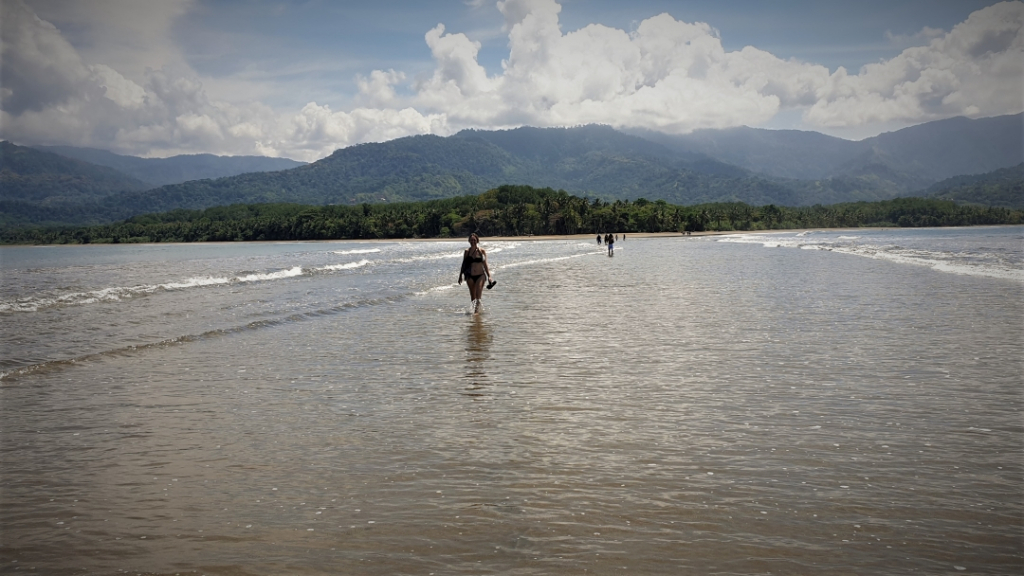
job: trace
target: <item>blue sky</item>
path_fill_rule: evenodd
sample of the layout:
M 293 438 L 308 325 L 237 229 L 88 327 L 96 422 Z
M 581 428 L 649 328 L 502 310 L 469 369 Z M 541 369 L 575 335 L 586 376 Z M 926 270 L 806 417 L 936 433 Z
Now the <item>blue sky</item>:
M 741 125 L 812 130 L 855 139 L 958 114 L 979 117 L 1021 112 L 1024 4 L 1018 2 L 907 0 L 897 2 L 598 0 L 415 1 L 395 2 L 136 0 L 4 0 L 0 136 L 21 143 L 84 145 L 150 157 L 192 152 L 277 155 L 312 161 L 342 146 L 421 133 L 449 134 L 464 128 L 500 129 L 522 125 L 553 126 L 599 123 L 676 133 Z

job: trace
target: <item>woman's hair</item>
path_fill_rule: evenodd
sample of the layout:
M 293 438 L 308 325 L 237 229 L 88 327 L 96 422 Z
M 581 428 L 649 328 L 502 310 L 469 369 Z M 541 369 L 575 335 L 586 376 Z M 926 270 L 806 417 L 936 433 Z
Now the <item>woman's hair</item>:
M 479 243 L 479 238 L 476 233 L 471 233 L 468 238 L 469 241 L 471 241 L 475 238 Z

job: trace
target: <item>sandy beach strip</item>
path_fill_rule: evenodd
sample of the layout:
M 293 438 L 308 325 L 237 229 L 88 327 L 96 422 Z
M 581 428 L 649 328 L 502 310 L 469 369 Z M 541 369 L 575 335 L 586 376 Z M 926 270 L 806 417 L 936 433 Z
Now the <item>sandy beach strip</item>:
M 597 234 L 588 234 L 557 235 L 492 236 L 479 236 L 481 243 L 500 241 L 507 242 L 530 241 L 557 241 L 562 240 L 596 242 Z M 622 242 L 625 235 L 625 240 L 641 238 L 682 238 L 702 236 L 754 233 L 738 231 L 720 232 L 694 232 L 688 235 L 677 232 L 633 232 L 624 234 L 618 233 L 618 242 Z M 379 242 L 412 241 L 417 242 L 421 241 L 434 242 L 441 241 L 448 242 L 466 240 L 462 235 L 444 238 L 367 239 L 341 240 L 330 240 L 334 242 L 343 241 L 368 242 Z M 605 233 L 599 234 L 603 238 Z M 774 230 L 770 232 L 783 232 Z
M 793 229 L 714 231 L 693 232 L 689 234 L 677 232 L 642 232 L 618 233 L 620 243 L 629 239 L 654 238 L 693 238 L 697 237 L 757 234 L 779 234 L 809 232 L 845 232 L 871 230 L 885 230 L 891 228 L 875 228 L 817 228 Z M 273 244 L 290 243 L 379 243 L 410 242 L 464 242 L 467 237 L 456 236 L 444 238 L 439 237 L 427 238 L 355 238 L 291 240 L 272 240 L 246 241 L 242 243 L 269 243 Z M 480 236 L 481 243 L 492 242 L 549 241 L 573 241 L 596 242 L 597 234 L 589 234 L 559 235 L 489 236 Z M 202 245 L 207 244 L 213 245 L 234 243 L 234 241 L 207 241 L 205 242 L 154 242 L 131 244 L 133 246 L 162 246 L 180 244 Z M 88 244 L 53 244 L 49 245 L 19 244 L 1 245 L 0 249 L 21 246 L 44 247 L 48 246 L 77 247 L 111 246 L 107 243 Z
M 806 232 L 845 232 L 871 230 L 883 230 L 887 228 L 803 228 L 801 229 L 745 230 L 693 232 L 688 234 L 677 232 L 642 232 L 618 233 L 619 242 L 642 238 L 688 238 L 708 236 L 717 236 L 759 234 L 786 234 Z M 480 236 L 481 242 L 496 241 L 509 241 L 572 240 L 596 242 L 597 233 L 590 234 L 556 235 L 500 236 Z M 413 240 L 442 241 L 463 240 L 461 237 L 441 238 L 405 239 L 401 241 Z M 603 239 L 604 233 L 600 234 Z

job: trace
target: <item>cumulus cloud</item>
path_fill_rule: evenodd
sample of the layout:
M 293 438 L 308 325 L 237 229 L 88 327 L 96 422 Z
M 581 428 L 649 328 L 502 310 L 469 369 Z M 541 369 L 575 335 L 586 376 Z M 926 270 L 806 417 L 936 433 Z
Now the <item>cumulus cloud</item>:
M 274 148 L 288 153 L 293 157 L 309 157 L 318 158 L 328 155 L 338 148 L 364 142 L 380 142 L 415 134 L 440 134 L 447 133 L 444 116 L 436 114 L 425 115 L 412 108 L 392 109 L 357 108 L 350 112 L 332 111 L 330 107 L 313 102 L 308 104 L 297 114 L 287 120 L 285 128 L 281 130 Z
M 258 154 L 313 160 L 324 157 L 338 148 L 362 142 L 387 140 L 412 134 L 448 132 L 444 114 L 422 113 L 400 102 L 393 87 L 406 79 L 403 72 L 375 71 L 356 80 L 365 105 L 348 111 L 336 111 L 312 101 L 297 112 L 277 111 L 256 101 L 240 104 L 211 100 L 202 79 L 181 62 L 160 57 L 153 61 L 167 63 L 156 69 L 130 65 L 132 79 L 105 63 L 88 64 L 79 51 L 69 43 L 59 29 L 33 12 L 22 0 L 5 0 L 2 5 L 2 67 L 0 79 L 0 137 L 24 143 L 59 144 L 98 147 L 129 154 L 163 156 L 183 153 Z M 136 43 L 137 34 L 122 34 L 120 44 Z M 156 45 L 167 45 L 158 39 Z
M 380 107 L 392 106 L 396 100 L 395 85 L 405 79 L 405 74 L 391 70 L 386 71 L 376 70 L 370 74 L 369 78 L 357 76 L 357 84 L 360 96 L 371 106 Z
M 4 110 L 11 114 L 20 114 L 28 110 L 38 111 L 49 106 L 60 105 L 89 89 L 90 71 L 81 60 L 77 52 L 61 35 L 53 25 L 40 19 L 20 1 L 5 2 L 0 29 L 2 36 L 2 47 L 0 53 L 3 62 L 2 79 L 5 90 L 2 105 Z
M 311 101 L 299 110 L 276 110 L 258 101 L 224 103 L 211 97 L 205 80 L 189 68 L 168 39 L 172 21 L 191 5 L 188 0 L 165 3 L 160 16 L 140 29 L 154 38 L 150 47 L 129 55 L 100 42 L 105 19 L 92 12 L 79 16 L 95 26 L 80 46 L 20 0 L 3 1 L 0 82 L 0 136 L 20 142 L 94 146 L 131 154 L 158 155 L 200 152 L 277 155 L 312 161 L 347 145 L 426 133 L 446 135 L 464 128 L 504 128 L 520 126 L 563 126 L 593 123 L 684 133 L 697 129 L 764 124 L 785 109 L 802 115 L 808 127 L 852 127 L 889 122 L 913 123 L 958 115 L 983 116 L 1021 112 L 1024 53 L 1024 3 L 1004 2 L 978 11 L 948 32 L 928 28 L 913 37 L 890 37 L 891 41 L 912 44 L 892 59 L 867 65 L 855 72 L 781 58 L 752 46 L 725 51 L 717 30 L 707 23 L 681 21 L 666 13 L 646 19 L 630 31 L 594 24 L 565 33 L 559 23 L 560 6 L 555 0 L 504 0 L 497 2 L 508 40 L 508 54 L 499 73 L 489 75 L 478 59 L 482 44 L 439 24 L 424 33 L 424 43 L 433 60 L 432 72 L 409 79 L 402 70 L 374 70 L 353 79 L 357 91 L 351 108 L 342 111 Z M 124 13 L 118 21 L 131 29 L 133 1 L 105 0 L 100 4 Z M 113 33 L 113 46 L 124 48 L 145 43 L 139 31 Z M 34 0 L 44 15 L 51 0 Z
M 42 19 L 61 29 L 85 61 L 107 65 L 126 77 L 139 82 L 144 81 L 145 70 L 172 67 L 182 69 L 187 68 L 181 49 L 174 40 L 171 31 L 177 20 L 195 7 L 196 0 L 163 0 L 147 2 L 136 0 L 25 0 L 32 11 Z
M 1024 33 L 1024 4 L 1017 2 L 1003 2 L 975 12 L 948 33 L 937 36 L 926 45 L 908 48 L 892 60 L 864 66 L 857 75 L 851 75 L 841 68 L 816 90 L 816 100 L 804 116 L 811 122 L 821 126 L 848 126 L 873 122 L 899 121 L 918 122 L 959 115 L 986 116 L 1020 112 L 1024 106 Z
M 825 66 L 781 58 L 751 46 L 731 52 L 724 50 L 717 31 L 705 23 L 686 23 L 664 13 L 643 21 L 632 33 L 596 24 L 563 34 L 558 18 L 561 7 L 553 0 L 505 0 L 498 2 L 509 36 L 509 56 L 500 75 L 488 79 L 476 61 L 477 46 L 460 34 L 445 34 L 441 25 L 426 35 L 437 65 L 433 79 L 418 85 L 414 103 L 418 108 L 446 114 L 450 128 L 518 125 L 559 126 L 596 122 L 621 127 L 641 127 L 675 133 L 766 122 L 785 108 L 803 110 L 806 124 L 822 127 L 843 127 L 886 122 L 912 123 L 959 115 L 980 116 L 1021 112 L 1024 3 L 1007 1 L 978 11 L 948 33 L 928 28 L 915 37 L 927 44 L 908 48 L 892 60 L 868 65 L 853 75 L 842 67 L 831 73 Z

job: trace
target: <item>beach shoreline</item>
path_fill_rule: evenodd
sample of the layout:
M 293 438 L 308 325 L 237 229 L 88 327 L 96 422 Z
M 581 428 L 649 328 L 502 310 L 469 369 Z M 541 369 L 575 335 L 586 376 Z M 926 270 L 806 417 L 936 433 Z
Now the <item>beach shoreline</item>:
M 676 232 L 643 232 L 617 233 L 619 238 L 616 242 L 632 239 L 667 238 L 688 238 L 712 236 L 744 235 L 749 234 L 777 234 L 811 232 L 842 232 L 872 230 L 890 230 L 894 228 L 814 228 L 754 230 L 712 231 L 694 232 L 687 234 Z M 540 241 L 554 241 L 561 240 L 595 242 L 598 234 L 594 233 L 562 235 L 492 236 L 480 236 L 481 243 L 492 242 Z M 399 238 L 319 240 L 299 241 L 293 242 L 364 242 L 368 243 L 385 242 L 442 242 L 465 241 L 465 237 L 459 236 L 443 238 Z M 605 233 L 601 233 L 602 239 Z

